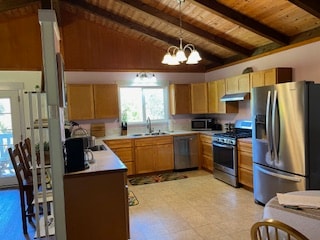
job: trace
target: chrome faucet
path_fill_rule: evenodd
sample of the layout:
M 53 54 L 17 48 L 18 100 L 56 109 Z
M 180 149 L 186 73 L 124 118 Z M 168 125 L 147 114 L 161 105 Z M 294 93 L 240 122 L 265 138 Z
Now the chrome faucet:
M 147 131 L 150 135 L 152 133 L 151 122 L 150 118 L 148 116 L 147 121 Z

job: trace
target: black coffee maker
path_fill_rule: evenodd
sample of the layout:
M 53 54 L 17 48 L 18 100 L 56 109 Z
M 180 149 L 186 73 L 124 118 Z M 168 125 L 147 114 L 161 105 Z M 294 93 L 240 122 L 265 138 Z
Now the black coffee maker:
M 78 137 L 80 138 L 70 138 L 66 139 L 65 144 L 65 171 L 69 173 L 70 172 L 80 171 L 85 169 L 89 167 L 89 165 L 87 161 L 85 161 L 84 146 L 84 142 L 83 138 Z

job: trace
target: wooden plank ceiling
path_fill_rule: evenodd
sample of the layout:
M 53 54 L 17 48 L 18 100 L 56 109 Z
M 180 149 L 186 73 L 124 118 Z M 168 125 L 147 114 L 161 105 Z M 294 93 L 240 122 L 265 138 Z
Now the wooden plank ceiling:
M 35 6 L 56 9 L 58 17 L 60 10 L 68 11 L 107 28 L 115 30 L 136 39 L 151 43 L 156 47 L 162 49 L 164 54 L 170 45 L 178 46 L 181 32 L 184 44 L 193 43 L 203 59 L 201 63 L 208 69 L 218 67 L 284 47 L 299 43 L 303 44 L 320 36 L 320 6 L 316 0 L 246 0 L 242 1 L 236 0 L 185 0 L 181 5 L 181 29 L 180 20 L 179 4 L 177 0 L 44 0 L 40 1 L 30 0 L 11 0 L 9 1 L 0 1 L 0 12 L 5 12 L 13 16 L 26 12 L 28 8 L 34 10 Z

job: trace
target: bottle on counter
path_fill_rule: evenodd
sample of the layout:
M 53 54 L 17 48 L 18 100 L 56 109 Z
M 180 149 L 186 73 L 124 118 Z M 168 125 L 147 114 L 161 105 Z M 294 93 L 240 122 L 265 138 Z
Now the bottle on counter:
M 121 122 L 121 134 L 122 136 L 127 135 L 127 122 Z

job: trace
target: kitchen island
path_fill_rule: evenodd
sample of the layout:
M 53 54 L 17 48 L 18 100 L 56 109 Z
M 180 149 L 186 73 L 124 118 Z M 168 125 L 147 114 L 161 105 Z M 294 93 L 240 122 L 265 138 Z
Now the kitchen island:
M 127 176 L 127 168 L 108 147 L 107 150 L 97 151 L 93 152 L 95 162 L 91 164 L 89 168 L 85 170 L 71 173 L 65 173 L 64 178 L 65 212 L 66 219 L 67 239 L 114 239 L 125 240 L 129 239 L 129 212 L 128 199 Z

